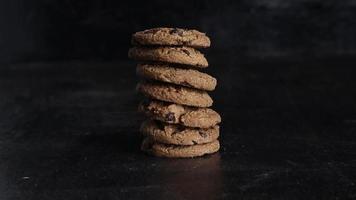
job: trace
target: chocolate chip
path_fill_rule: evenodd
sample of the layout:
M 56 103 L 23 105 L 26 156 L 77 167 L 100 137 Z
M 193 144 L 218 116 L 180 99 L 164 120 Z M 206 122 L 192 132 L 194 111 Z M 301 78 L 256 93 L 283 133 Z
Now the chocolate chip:
M 178 29 L 176 28 L 174 28 L 168 32 L 171 34 L 176 34 L 178 31 Z
M 165 119 L 169 122 L 174 122 L 176 120 L 175 117 L 174 113 L 170 113 L 172 112 L 168 113 L 165 117 Z
M 191 43 L 187 41 L 183 41 L 182 43 L 184 47 L 185 46 Z
M 176 129 L 177 130 L 173 132 L 172 135 L 177 134 L 179 134 L 185 130 L 186 128 L 183 126 L 178 125 Z
M 190 52 L 188 50 L 184 49 L 182 49 L 183 52 L 189 56 L 190 56 Z
M 183 30 L 175 28 L 171 30 L 170 29 L 169 33 L 175 35 L 183 36 Z
M 209 135 L 205 132 L 199 132 L 200 136 L 203 136 L 201 137 L 205 138 Z

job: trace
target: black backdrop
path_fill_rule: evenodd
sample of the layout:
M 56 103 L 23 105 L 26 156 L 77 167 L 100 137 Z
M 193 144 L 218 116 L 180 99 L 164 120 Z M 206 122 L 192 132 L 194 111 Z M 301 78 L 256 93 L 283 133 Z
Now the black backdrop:
M 0 200 L 11 199 L 67 199 L 255 199 L 356 199 L 356 142 L 355 138 L 356 122 L 355 64 L 356 44 L 356 0 L 306 0 L 180 1 L 148 0 L 144 2 L 111 0 L 0 0 Z M 136 62 L 127 58 L 131 34 L 136 31 L 155 26 L 173 26 L 198 29 L 207 33 L 212 39 L 212 47 L 205 51 L 210 66 L 205 71 L 218 79 L 217 89 L 209 93 L 214 101 L 213 107 L 221 116 L 220 136 L 221 148 L 218 154 L 201 158 L 185 160 L 168 160 L 151 157 L 140 152 L 141 136 L 139 128 L 144 116 L 137 114 L 137 105 L 142 99 L 135 91 L 135 86 L 139 79 L 135 75 Z
M 109 60 L 121 58 L 125 58 L 132 32 L 155 26 L 172 26 L 198 29 L 208 33 L 214 43 L 211 49 L 214 53 L 238 57 L 242 59 L 253 58 L 275 58 L 300 59 L 345 56 L 354 56 L 356 51 L 356 1 L 352 0 L 337 1 L 329 0 L 252 0 L 236 1 L 230 0 L 210 1 L 206 0 L 194 1 L 165 1 L 161 0 L 139 1 L 128 1 L 108 0 L 98 1 L 76 0 L 39 0 L 35 1 L 19 0 L 1 1 L 0 8 L 0 61 L 5 63 L 22 61 L 77 59 L 100 59 Z

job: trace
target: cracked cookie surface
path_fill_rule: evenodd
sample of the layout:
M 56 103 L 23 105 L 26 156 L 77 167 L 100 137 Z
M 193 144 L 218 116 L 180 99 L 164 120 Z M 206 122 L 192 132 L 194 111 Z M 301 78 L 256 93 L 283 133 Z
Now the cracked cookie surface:
M 160 62 L 173 63 L 185 65 L 188 65 L 199 68 L 203 68 L 208 67 L 208 63 L 206 59 L 202 53 L 195 49 L 188 47 L 131 47 L 128 53 L 128 57 L 140 61 L 153 61 Z
M 221 122 L 221 117 L 217 112 L 212 109 L 208 108 L 199 108 L 181 105 L 173 103 L 151 100 L 144 100 L 139 104 L 138 110 L 146 115 L 147 117 L 164 122 L 172 124 L 179 124 L 188 127 L 204 128 L 208 128 L 216 125 Z
M 165 84 L 150 82 L 142 82 L 138 83 L 136 89 L 140 92 L 146 96 L 150 98 L 159 100 L 169 102 L 191 106 L 202 107 L 210 107 L 213 103 L 212 99 L 207 92 L 195 89 L 165 83 Z
M 136 71 L 139 76 L 146 78 L 164 82 L 171 83 L 184 86 L 204 90 L 211 91 L 215 89 L 217 82 L 215 78 L 205 73 L 203 73 L 193 69 L 186 69 L 178 68 L 173 65 L 162 64 L 152 63 L 148 64 L 146 63 L 144 64 L 142 63 L 137 65 Z
M 218 125 L 208 128 L 202 129 L 204 128 L 192 128 L 186 127 L 179 125 L 169 124 L 162 122 L 152 120 L 148 120 L 141 124 L 140 130 L 142 134 L 156 142 L 161 143 L 167 144 L 184 145 L 191 145 L 202 144 L 211 142 L 215 140 L 219 137 L 219 127 Z
M 131 41 L 133 45 L 152 45 L 173 46 L 185 46 L 197 48 L 205 48 L 210 46 L 210 39 L 206 35 L 206 34 L 193 29 L 169 28 L 162 27 L 160 28 L 155 28 L 149 29 L 142 31 L 137 32 L 132 35 Z
M 161 157 L 174 158 L 188 158 L 206 155 L 207 154 L 211 154 L 217 152 L 220 148 L 220 144 L 218 140 L 209 143 L 192 145 L 186 146 L 173 145 L 158 143 L 155 142 L 151 139 L 147 137 L 148 138 L 145 138 L 141 146 L 141 150 L 142 150 L 150 154 Z

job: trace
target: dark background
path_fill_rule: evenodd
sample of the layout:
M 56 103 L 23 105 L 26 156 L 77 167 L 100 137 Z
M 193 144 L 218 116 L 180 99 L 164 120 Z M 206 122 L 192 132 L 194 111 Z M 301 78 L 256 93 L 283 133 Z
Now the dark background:
M 356 79 L 356 1 L 306 0 L 182 1 L 151 1 L 14 0 L 0 1 L 0 199 L 42 199 L 281 199 L 356 199 Z M 218 154 L 192 159 L 166 159 L 149 156 L 140 151 L 141 136 L 138 130 L 143 117 L 136 112 L 137 105 L 142 98 L 134 92 L 138 79 L 135 74 L 135 61 L 127 59 L 127 51 L 130 46 L 130 37 L 133 32 L 157 26 L 167 26 L 197 29 L 207 33 L 213 42 L 211 48 L 203 50 L 209 62 L 209 67 L 204 71 L 218 78 L 217 90 L 209 93 L 214 100 L 213 108 L 222 115 L 220 136 L 221 148 Z
M 34 1 L 15 0 L 11 1 L 1 1 L 0 42 L 0 62 L 10 62 L 34 60 L 60 60 L 72 58 L 81 59 L 111 59 L 126 58 L 126 52 L 129 46 L 130 36 L 133 32 L 156 26 L 165 26 L 195 28 L 205 32 L 211 37 L 213 42 L 212 51 L 223 54 L 244 58 L 253 58 L 278 57 L 298 59 L 343 56 L 354 56 L 356 47 L 355 35 L 356 31 L 356 2 L 352 0 L 339 1 L 327 0 L 255 0 L 235 1 L 231 0 L 211 1 L 165 1 L 161 0 L 143 1 L 121 1 L 105 0 L 101 1 L 71 0 L 40 0 Z

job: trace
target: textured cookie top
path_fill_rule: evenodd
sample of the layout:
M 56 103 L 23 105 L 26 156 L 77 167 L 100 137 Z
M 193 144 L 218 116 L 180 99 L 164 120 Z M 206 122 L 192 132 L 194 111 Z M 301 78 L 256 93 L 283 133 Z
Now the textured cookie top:
M 150 82 L 142 82 L 138 83 L 136 89 L 140 92 L 146 96 L 150 98 L 159 100 L 169 102 L 191 106 L 202 107 L 210 107 L 213 103 L 212 99 L 207 92 L 199 90 L 175 85 L 171 84 L 165 84 Z
M 210 154 L 214 153 L 218 151 L 220 147 L 220 144 L 218 140 L 208 143 L 192 145 L 177 145 L 167 144 L 157 143 L 150 138 L 148 137 L 146 138 L 145 138 L 141 146 L 141 149 L 146 152 L 153 155 L 162 157 L 175 158 L 186 158 L 193 157 L 202 156 L 206 154 Z
M 203 54 L 197 50 L 189 47 L 134 47 L 129 49 L 128 57 L 140 61 L 154 61 L 172 63 L 188 65 L 195 67 L 202 68 L 208 67 L 208 62 Z
M 146 100 L 141 102 L 138 109 L 150 118 L 172 124 L 180 124 L 187 127 L 191 127 L 208 128 L 216 125 L 221 122 L 221 118 L 219 114 L 215 111 L 209 108 L 200 108 L 187 106 L 183 106 L 183 105 L 166 102 L 150 100 Z
M 203 129 L 197 128 L 191 128 L 178 125 L 169 124 L 162 122 L 152 120 L 148 120 L 141 124 L 140 131 L 146 136 L 160 143 L 170 144 L 183 145 L 191 145 L 207 143 L 211 142 L 215 140 L 219 137 L 219 127 L 218 125 L 208 128 Z
M 205 73 L 200 72 L 196 70 L 191 69 L 187 69 L 177 68 L 173 65 L 161 64 L 138 64 L 136 70 L 137 74 L 145 78 L 176 84 L 199 89 L 211 91 L 215 89 L 217 82 L 215 78 Z
M 132 45 L 151 45 L 174 46 L 187 46 L 197 48 L 205 48 L 210 46 L 210 39 L 203 33 L 196 30 L 183 29 L 177 28 L 154 28 L 141 31 L 137 32 L 132 35 Z

